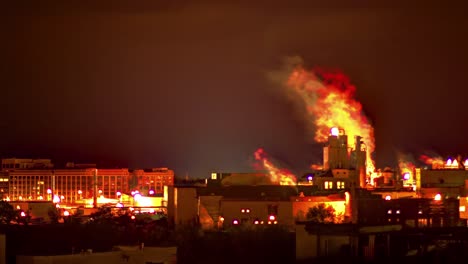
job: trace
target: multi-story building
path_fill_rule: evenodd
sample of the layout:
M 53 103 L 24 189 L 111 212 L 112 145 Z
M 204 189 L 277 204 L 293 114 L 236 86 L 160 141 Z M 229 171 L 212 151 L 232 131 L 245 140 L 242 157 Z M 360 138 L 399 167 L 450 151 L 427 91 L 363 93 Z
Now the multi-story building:
M 10 200 L 52 200 L 55 195 L 63 202 L 68 203 L 73 203 L 79 200 L 93 197 L 95 192 L 97 196 L 103 196 L 107 198 L 117 198 L 119 192 L 128 192 L 129 173 L 127 169 L 59 169 L 57 170 L 16 170 L 8 172 L 9 178 L 9 196 Z
M 112 199 L 118 199 L 122 194 L 137 190 L 144 195 L 161 195 L 164 191 L 164 186 L 173 185 L 174 179 L 174 172 L 166 168 L 143 170 L 134 170 L 130 171 L 126 168 L 116 169 L 97 169 L 94 164 L 74 164 L 68 163 L 65 169 L 51 169 L 46 166 L 38 166 L 14 165 L 17 164 L 24 164 L 15 159 L 9 159 L 2 162 L 5 168 L 0 176 L 0 195 L 3 194 L 3 199 L 14 200 L 59 200 L 65 203 L 73 204 L 81 200 L 97 197 L 102 197 Z M 131 187 L 132 182 L 137 183 Z M 52 164 L 46 162 L 43 164 Z
M 154 168 L 150 169 L 140 170 L 135 170 L 131 171 L 133 179 L 132 180 L 134 186 L 130 186 L 135 190 L 139 190 L 142 194 L 151 196 L 156 195 L 162 195 L 164 192 L 164 186 L 172 186 L 174 183 L 174 171 L 167 168 Z

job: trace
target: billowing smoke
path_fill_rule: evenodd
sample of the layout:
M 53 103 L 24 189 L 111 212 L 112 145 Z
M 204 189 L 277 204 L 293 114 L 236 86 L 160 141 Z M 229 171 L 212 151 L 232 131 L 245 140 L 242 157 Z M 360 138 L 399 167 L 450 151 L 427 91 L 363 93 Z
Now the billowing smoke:
M 345 130 L 348 136 L 350 146 L 354 145 L 355 136 L 361 136 L 364 143 L 367 149 L 367 171 L 372 174 L 375 170 L 374 161 L 372 160 L 371 155 L 375 148 L 374 130 L 366 116 L 363 113 L 361 104 L 354 98 L 355 88 L 351 83 L 348 77 L 339 71 L 327 71 L 320 69 L 308 70 L 304 68 L 302 60 L 298 57 L 292 57 L 287 59 L 284 67 L 281 71 L 273 72 L 268 75 L 271 80 L 282 85 L 287 93 L 288 97 L 293 100 L 298 106 L 304 109 L 305 122 L 314 128 L 314 135 L 313 137 L 316 142 L 327 142 L 331 127 L 338 127 Z

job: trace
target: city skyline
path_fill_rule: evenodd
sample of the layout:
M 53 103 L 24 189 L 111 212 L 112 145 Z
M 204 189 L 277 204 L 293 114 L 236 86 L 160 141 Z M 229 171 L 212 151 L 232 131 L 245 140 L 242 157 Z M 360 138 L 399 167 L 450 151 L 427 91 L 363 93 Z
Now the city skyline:
M 304 8 L 284 8 L 274 2 L 269 6 L 206 2 L 196 4 L 144 4 L 132 7 L 119 3 L 108 9 L 96 4 L 78 4 L 44 5 L 42 9 L 12 4 L 3 10 L 1 29 L 6 37 L 0 47 L 5 54 L 2 69 L 3 102 L 0 107 L 4 117 L 1 133 L 0 155 L 5 158 L 50 158 L 59 163 L 70 161 L 125 167 L 170 167 L 180 176 L 207 177 L 211 171 L 253 171 L 253 153 L 260 147 L 294 172 L 299 173 L 322 161 L 322 144 L 315 143 L 305 121 L 297 117 L 297 108 L 272 86 L 266 73 L 279 69 L 287 56 L 301 56 L 308 68 L 318 66 L 341 69 L 356 87 L 356 97 L 374 128 L 376 149 L 374 154 L 378 168 L 397 165 L 396 152 L 411 153 L 416 159 L 429 150 L 443 156 L 468 154 L 468 141 L 464 141 L 464 74 L 468 68 L 467 31 L 468 20 L 461 9 L 447 8 L 351 8 L 338 1 L 325 8 L 310 4 Z

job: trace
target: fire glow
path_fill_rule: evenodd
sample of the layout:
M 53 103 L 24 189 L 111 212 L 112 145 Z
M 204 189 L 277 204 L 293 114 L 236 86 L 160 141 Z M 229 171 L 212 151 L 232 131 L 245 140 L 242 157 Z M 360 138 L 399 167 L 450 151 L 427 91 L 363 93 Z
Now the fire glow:
M 318 142 L 327 142 L 331 127 L 338 127 L 344 129 L 349 137 L 349 145 L 355 145 L 355 140 L 354 136 L 361 136 L 364 143 L 367 149 L 366 165 L 368 174 L 374 173 L 375 167 L 371 155 L 375 148 L 374 131 L 368 120 L 362 111 L 362 106 L 354 97 L 355 87 L 351 84 L 349 78 L 340 72 L 326 72 L 321 70 L 307 71 L 299 65 L 291 73 L 287 82 L 287 87 L 298 95 L 306 105 L 307 113 L 312 119 L 316 128 L 315 133 L 314 140 Z
M 468 159 L 467 159 L 463 162 L 459 156 L 459 160 L 449 158 L 445 161 L 440 157 L 432 157 L 425 155 L 420 155 L 420 160 L 426 164 L 432 166 L 432 169 L 467 169 L 468 165 Z
M 275 184 L 286 185 L 295 185 L 296 183 L 296 178 L 292 173 L 285 169 L 280 169 L 278 168 L 270 161 L 265 152 L 262 148 L 259 148 L 254 154 L 256 160 L 260 162 L 263 169 L 267 170 L 270 176 L 270 178 L 271 182 Z

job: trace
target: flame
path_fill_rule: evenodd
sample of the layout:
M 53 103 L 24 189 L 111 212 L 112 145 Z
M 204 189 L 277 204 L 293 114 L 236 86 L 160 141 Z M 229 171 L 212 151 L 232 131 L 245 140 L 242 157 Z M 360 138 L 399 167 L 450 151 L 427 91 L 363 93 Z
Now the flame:
M 411 185 L 415 182 L 415 169 L 416 167 L 413 162 L 410 161 L 414 160 L 412 156 L 413 155 L 411 155 L 400 153 L 397 154 L 398 160 L 398 164 L 400 171 L 401 176 L 405 181 L 406 179 L 406 184 Z
M 282 185 L 295 185 L 296 183 L 296 178 L 292 173 L 285 169 L 280 169 L 275 166 L 274 165 L 268 158 L 266 152 L 261 148 L 259 148 L 254 154 L 256 160 L 260 161 L 263 168 L 264 169 L 268 171 L 270 176 L 271 182 L 274 183 Z
M 445 162 L 441 157 L 437 157 L 433 158 L 425 155 L 421 155 L 420 160 L 429 165 L 432 165 L 432 169 L 455 169 L 466 168 L 468 164 L 468 159 L 463 162 L 460 157 L 460 161 L 457 159 L 448 158 Z
M 409 162 L 401 161 L 400 159 L 399 163 L 399 167 L 401 172 L 401 175 L 403 175 L 407 174 L 409 176 L 406 176 L 405 180 L 413 180 L 414 178 L 414 172 L 415 166 L 413 163 Z
M 449 158 L 446 163 L 446 166 L 452 166 L 452 160 Z
M 371 155 L 375 148 L 374 131 L 368 120 L 362 111 L 362 106 L 354 97 L 355 87 L 351 84 L 349 78 L 340 72 L 326 72 L 321 70 L 307 71 L 300 66 L 294 69 L 287 82 L 288 88 L 294 91 L 303 101 L 307 108 L 307 112 L 314 120 L 314 124 L 316 128 L 314 140 L 318 142 L 327 142 L 330 131 L 330 128 L 337 127 L 344 129 L 349 138 L 349 144 L 352 146 L 356 145 L 354 136 L 361 136 L 364 143 L 367 149 L 366 159 L 367 169 L 367 173 L 375 173 L 375 167 Z
M 421 155 L 419 159 L 423 162 L 428 165 L 431 165 L 433 169 L 442 168 L 446 165 L 445 164 L 444 160 L 440 157 L 432 157 L 425 155 Z
M 315 170 L 323 170 L 323 165 L 316 164 L 312 164 L 310 167 L 310 169 Z
M 456 169 L 460 168 L 459 164 L 457 159 L 453 159 L 453 162 L 452 159 L 449 158 L 446 163 L 446 166 L 444 167 L 449 168 Z

